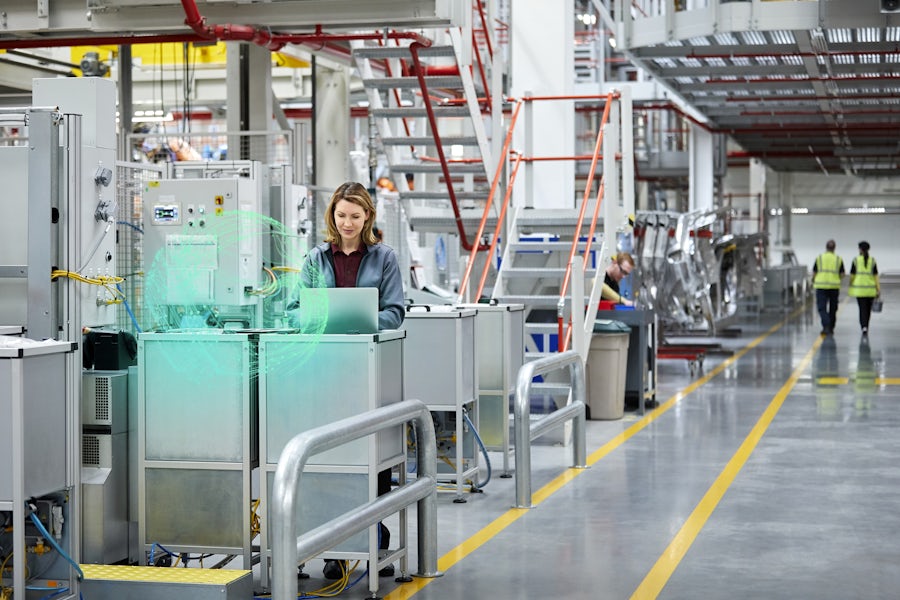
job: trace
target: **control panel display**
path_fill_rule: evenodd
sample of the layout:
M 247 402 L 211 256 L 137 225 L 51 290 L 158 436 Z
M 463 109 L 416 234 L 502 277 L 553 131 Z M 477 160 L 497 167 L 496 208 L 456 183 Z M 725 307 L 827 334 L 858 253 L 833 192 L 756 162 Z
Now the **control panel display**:
M 164 224 L 175 225 L 180 224 L 180 206 L 177 204 L 158 204 L 153 206 L 153 223 L 159 225 L 166 225 Z

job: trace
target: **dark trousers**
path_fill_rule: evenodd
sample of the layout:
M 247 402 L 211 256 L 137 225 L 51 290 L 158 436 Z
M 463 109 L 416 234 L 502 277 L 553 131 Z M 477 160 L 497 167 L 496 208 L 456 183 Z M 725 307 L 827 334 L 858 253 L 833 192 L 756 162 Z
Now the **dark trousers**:
M 378 497 L 391 491 L 391 469 L 386 469 L 378 473 L 377 491 Z M 379 523 L 379 549 L 388 549 L 390 546 L 390 531 L 383 523 Z
M 873 304 L 875 298 L 871 297 L 858 297 L 857 300 L 859 311 L 859 321 L 861 328 L 868 328 Z
M 820 316 L 823 330 L 830 333 L 833 332 L 836 321 L 836 315 L 838 307 L 839 293 L 839 289 L 816 289 L 816 299 L 818 312 Z

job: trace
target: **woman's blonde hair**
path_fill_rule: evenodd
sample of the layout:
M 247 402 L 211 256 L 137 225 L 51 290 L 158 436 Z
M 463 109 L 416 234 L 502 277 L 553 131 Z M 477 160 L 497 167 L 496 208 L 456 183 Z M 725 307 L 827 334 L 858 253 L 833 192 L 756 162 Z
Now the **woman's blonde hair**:
M 373 232 L 374 223 L 376 216 L 374 204 L 371 197 L 365 187 L 356 182 L 345 182 L 338 187 L 332 195 L 325 213 L 326 233 L 325 242 L 336 243 L 341 239 L 335 223 L 334 214 L 336 205 L 339 201 L 344 200 L 362 207 L 367 212 L 367 217 L 361 233 L 362 242 L 368 246 L 376 244 L 378 240 Z

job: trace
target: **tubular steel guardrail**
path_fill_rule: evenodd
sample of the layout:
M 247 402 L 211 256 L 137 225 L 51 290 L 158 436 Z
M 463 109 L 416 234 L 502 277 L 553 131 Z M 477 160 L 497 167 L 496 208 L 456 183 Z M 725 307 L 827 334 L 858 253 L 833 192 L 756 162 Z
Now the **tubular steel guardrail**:
M 520 368 L 517 378 L 514 414 L 515 448 L 516 508 L 532 508 L 531 481 L 531 441 L 543 435 L 553 428 L 569 420 L 573 420 L 573 459 L 575 468 L 586 468 L 585 413 L 585 403 L 586 391 L 584 365 L 578 351 L 571 350 L 565 352 L 549 356 L 527 363 Z M 555 411 L 532 423 L 530 417 L 530 391 L 533 378 L 567 366 L 570 371 L 572 394 L 572 403 Z
M 407 400 L 345 419 L 299 434 L 290 440 L 280 455 L 273 485 L 272 527 L 273 533 L 272 557 L 273 561 L 273 600 L 295 600 L 298 594 L 296 571 L 298 564 L 309 560 L 412 503 L 417 502 L 418 544 L 418 577 L 436 577 L 442 575 L 437 569 L 437 478 L 436 441 L 431 414 L 425 404 L 417 400 Z M 295 505 L 298 499 L 301 476 L 307 460 L 312 456 L 389 427 L 409 422 L 414 422 L 417 439 L 417 479 L 297 537 Z

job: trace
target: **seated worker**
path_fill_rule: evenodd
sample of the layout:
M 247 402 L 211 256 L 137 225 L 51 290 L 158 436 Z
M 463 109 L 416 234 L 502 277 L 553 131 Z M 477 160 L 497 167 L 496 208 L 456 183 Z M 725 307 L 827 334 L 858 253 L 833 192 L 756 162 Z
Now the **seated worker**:
M 610 301 L 627 306 L 633 306 L 634 302 L 624 297 L 620 293 L 619 282 L 632 272 L 635 263 L 633 258 L 628 252 L 621 252 L 611 257 L 611 262 L 605 271 L 604 281 L 601 292 L 601 299 Z
M 400 328 L 405 316 L 403 284 L 395 250 L 380 242 L 375 233 L 375 207 L 365 187 L 355 182 L 346 182 L 337 188 L 330 199 L 325 215 L 327 233 L 325 242 L 314 247 L 307 256 L 301 271 L 304 287 L 373 287 L 379 289 L 379 330 Z
M 397 329 L 402 325 L 405 315 L 403 284 L 395 251 L 379 241 L 374 232 L 376 213 L 371 197 L 364 186 L 356 182 L 346 182 L 335 190 L 326 209 L 325 220 L 327 231 L 325 242 L 313 248 L 307 256 L 302 269 L 302 277 L 306 287 L 376 287 L 379 291 L 378 329 Z M 346 570 L 346 561 L 328 559 L 322 572 L 326 578 L 332 580 L 341 579 Z M 378 474 L 377 494 L 382 495 L 391 490 L 391 469 L 386 469 Z M 379 522 L 379 549 L 390 548 L 390 533 L 387 527 Z M 394 566 L 389 564 L 378 573 L 383 576 L 393 576 Z

